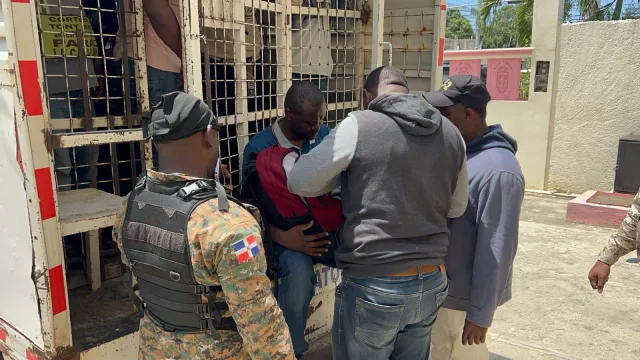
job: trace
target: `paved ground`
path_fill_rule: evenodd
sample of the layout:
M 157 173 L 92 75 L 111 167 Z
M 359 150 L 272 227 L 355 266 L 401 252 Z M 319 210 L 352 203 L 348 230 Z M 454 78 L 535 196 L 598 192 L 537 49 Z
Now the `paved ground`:
M 566 199 L 536 195 L 527 195 L 520 224 L 520 242 L 514 272 L 514 299 L 498 311 L 489 335 L 489 346 L 492 360 L 518 359 L 529 360 L 582 359 L 595 360 L 607 359 L 622 360 L 640 359 L 640 282 L 640 267 L 626 261 L 631 255 L 622 259 L 612 269 L 611 277 L 602 296 L 590 289 L 587 279 L 587 274 L 612 229 L 601 228 L 565 223 Z M 316 344 L 307 360 L 331 360 L 331 355 L 326 340 Z

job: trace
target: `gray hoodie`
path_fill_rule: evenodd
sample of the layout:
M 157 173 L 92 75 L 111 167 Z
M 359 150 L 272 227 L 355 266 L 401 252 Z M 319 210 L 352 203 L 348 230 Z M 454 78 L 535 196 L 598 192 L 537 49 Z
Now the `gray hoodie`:
M 524 178 L 515 154 L 517 150 L 517 142 L 503 131 L 500 125 L 493 125 L 481 136 L 467 144 L 467 149 L 469 176 L 469 203 L 464 215 L 453 220 L 450 226 L 451 232 L 450 250 L 447 255 L 445 262 L 450 283 L 449 294 L 443 307 L 467 312 L 467 320 L 482 327 L 489 327 L 492 322 L 495 309 L 511 299 L 512 270 L 518 243 L 519 217 L 524 194 Z
M 443 263 L 449 240 L 447 217 L 461 216 L 466 206 L 467 184 L 464 143 L 456 128 L 421 97 L 408 94 L 384 94 L 372 101 L 367 110 L 352 113 L 320 144 L 308 154 L 301 156 L 289 175 L 288 182 L 291 191 L 302 196 L 318 196 L 341 185 L 342 209 L 345 221 L 339 235 L 339 245 L 336 251 L 336 261 L 344 276 L 358 278 L 385 276 L 414 266 Z

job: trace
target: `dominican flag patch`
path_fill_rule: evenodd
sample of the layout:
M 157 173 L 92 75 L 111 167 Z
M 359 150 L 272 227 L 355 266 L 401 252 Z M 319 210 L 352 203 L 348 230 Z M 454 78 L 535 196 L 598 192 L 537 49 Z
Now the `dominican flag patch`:
M 238 241 L 232 245 L 234 249 L 238 263 L 243 263 L 253 257 L 257 256 L 259 252 L 259 248 L 254 235 L 248 235 L 245 239 Z

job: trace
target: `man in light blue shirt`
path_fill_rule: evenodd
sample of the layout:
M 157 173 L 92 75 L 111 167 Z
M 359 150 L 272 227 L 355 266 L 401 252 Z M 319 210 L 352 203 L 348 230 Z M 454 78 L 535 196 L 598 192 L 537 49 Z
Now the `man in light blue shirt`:
M 511 299 L 511 289 L 514 259 L 517 251 L 519 218 L 525 187 L 524 177 L 516 157 L 517 142 L 498 125 L 489 126 L 486 122 L 486 109 L 491 97 L 482 80 L 470 75 L 453 76 L 440 90 L 430 92 L 424 95 L 427 101 L 438 108 L 459 130 L 465 141 L 468 161 L 469 191 L 468 205 L 464 215 L 453 220 L 449 226 L 451 233 L 450 245 L 445 261 L 450 283 L 449 294 L 441 309 L 434 327 L 432 342 L 433 347 L 432 360 L 457 360 L 488 359 L 489 353 L 485 342 L 487 332 L 492 323 L 496 309 Z
M 327 233 L 306 236 L 302 232 L 312 225 L 295 226 L 289 231 L 282 231 L 273 226 L 269 226 L 269 231 L 274 244 L 274 254 L 278 279 L 277 299 L 289 328 L 297 359 L 302 359 L 309 346 L 305 339 L 304 334 L 311 299 L 314 295 L 317 279 L 313 268 L 314 258 L 328 251 Z M 313 82 L 302 81 L 294 83 L 287 93 L 285 99 L 285 116 L 253 137 L 245 148 L 243 159 L 243 189 L 247 178 L 247 167 L 251 153 L 256 153 L 273 146 L 278 146 L 295 149 L 302 154 L 307 153 L 323 140 L 330 132 L 329 128 L 321 123 L 326 113 L 326 103 L 321 91 Z

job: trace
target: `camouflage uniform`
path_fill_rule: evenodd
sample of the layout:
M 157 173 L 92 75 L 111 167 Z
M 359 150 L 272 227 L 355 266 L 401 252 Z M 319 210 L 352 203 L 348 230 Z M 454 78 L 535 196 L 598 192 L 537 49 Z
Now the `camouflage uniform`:
M 251 235 L 260 240 L 260 229 L 252 214 L 230 200 L 228 213 L 217 210 L 217 199 L 212 199 L 202 204 L 195 209 L 188 223 L 188 237 L 191 258 L 195 279 L 202 285 L 222 285 L 223 295 L 228 304 L 230 313 L 222 316 L 232 316 L 238 327 L 238 333 L 231 331 L 219 331 L 222 339 L 214 340 L 208 330 L 201 333 L 167 332 L 158 327 L 147 315 L 140 320 L 140 340 L 139 359 L 295 359 L 289 333 L 283 316 L 271 291 L 270 283 L 266 275 L 266 261 L 261 241 L 258 241 L 261 250 L 258 255 L 239 264 L 232 244 Z M 122 225 L 125 218 L 127 200 L 124 205 L 114 224 L 113 235 L 121 251 L 123 263 L 128 264 L 122 245 Z M 161 181 L 182 181 L 199 179 L 179 174 L 165 174 L 149 170 L 148 176 Z M 206 302 L 206 294 L 202 301 Z
M 598 260 L 607 264 L 612 265 L 621 257 L 631 252 L 635 249 L 638 251 L 637 253 L 640 259 L 640 190 L 635 197 L 632 206 L 617 232 L 612 234 L 607 244 L 601 252 L 598 258 Z

